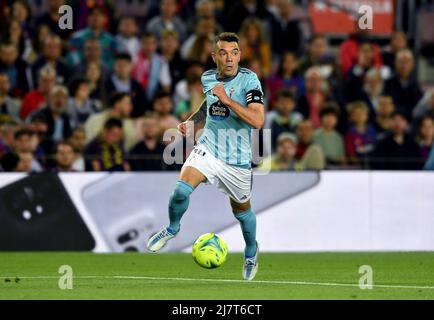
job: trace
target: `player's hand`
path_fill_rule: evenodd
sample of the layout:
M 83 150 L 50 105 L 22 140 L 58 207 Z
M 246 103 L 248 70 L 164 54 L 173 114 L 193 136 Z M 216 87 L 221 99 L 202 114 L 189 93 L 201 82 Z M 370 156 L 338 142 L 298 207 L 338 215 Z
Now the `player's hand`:
M 230 98 L 227 96 L 223 83 L 219 83 L 218 85 L 214 86 L 214 88 L 212 90 L 213 95 L 217 96 L 221 102 L 221 103 L 225 104 L 225 105 L 229 103 Z
M 189 120 L 188 120 L 181 123 L 177 125 L 178 132 L 181 136 L 189 138 L 194 135 L 195 131 L 195 126 L 193 121 Z
M 177 129 L 179 134 L 185 137 L 187 133 L 187 121 L 186 121 L 184 122 L 183 122 L 179 124 L 178 123 Z

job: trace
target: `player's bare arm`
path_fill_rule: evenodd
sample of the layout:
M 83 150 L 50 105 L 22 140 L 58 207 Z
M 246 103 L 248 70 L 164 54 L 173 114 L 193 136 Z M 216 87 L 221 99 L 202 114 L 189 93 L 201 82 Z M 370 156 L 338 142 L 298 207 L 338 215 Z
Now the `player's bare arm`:
M 251 103 L 244 107 L 232 99 L 227 95 L 223 84 L 220 83 L 213 88 L 213 94 L 218 97 L 221 102 L 231 109 L 244 121 L 249 124 L 256 129 L 260 129 L 264 123 L 264 106 L 260 103 Z
M 186 136 L 187 134 L 187 124 L 189 121 L 193 121 L 195 129 L 194 131 L 197 132 L 197 131 L 203 124 L 206 118 L 207 107 L 206 100 L 205 98 L 198 108 L 187 120 L 183 122 L 178 125 L 178 131 L 182 136 Z

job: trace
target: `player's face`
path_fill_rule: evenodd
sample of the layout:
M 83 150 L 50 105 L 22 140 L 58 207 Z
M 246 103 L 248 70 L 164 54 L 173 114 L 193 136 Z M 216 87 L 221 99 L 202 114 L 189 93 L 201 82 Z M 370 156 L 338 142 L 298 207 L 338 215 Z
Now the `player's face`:
M 219 74 L 225 77 L 229 77 L 235 75 L 238 69 L 238 65 L 240 60 L 241 54 L 240 47 L 239 49 L 238 43 L 235 42 L 219 41 L 216 46 L 215 50 L 212 53 L 212 57 L 217 66 Z

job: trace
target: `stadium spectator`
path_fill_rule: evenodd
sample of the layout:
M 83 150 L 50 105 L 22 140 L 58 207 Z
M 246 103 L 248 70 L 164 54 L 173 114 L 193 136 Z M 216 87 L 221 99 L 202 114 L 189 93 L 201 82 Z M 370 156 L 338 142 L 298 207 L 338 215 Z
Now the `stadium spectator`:
M 100 135 L 93 139 L 86 147 L 84 152 L 86 161 L 86 171 L 130 171 L 130 165 L 124 160 L 125 154 L 122 141 L 123 131 L 123 125 L 122 121 L 116 118 L 109 118 L 104 124 Z
M 297 143 L 297 137 L 293 134 L 288 132 L 284 132 L 279 135 L 277 139 L 277 143 L 276 152 L 264 159 L 260 165 L 258 166 L 258 170 L 283 171 L 296 169 L 296 162 L 295 156 Z M 304 169 L 299 166 L 298 165 L 297 169 Z
M 258 59 L 261 64 L 263 75 L 266 77 L 271 73 L 272 69 L 272 59 L 270 45 L 266 39 L 264 33 L 264 28 L 261 21 L 256 18 L 249 18 L 243 21 L 240 32 L 240 37 L 243 43 L 241 50 L 242 50 L 242 55 L 243 60 L 249 60 Z
M 75 171 L 82 172 L 80 171 L 85 171 L 85 161 L 83 155 L 86 144 L 86 133 L 84 128 L 82 127 L 79 127 L 75 128 L 69 140 L 68 139 L 69 142 L 72 146 L 74 150 L 74 161 L 72 165 L 72 169 Z
M 357 54 L 357 59 L 354 65 L 353 65 L 345 76 L 346 78 L 346 83 L 344 89 L 346 101 L 354 101 L 359 100 L 363 93 L 364 81 L 366 77 L 368 70 L 375 70 L 374 49 L 373 45 L 367 41 L 363 43 L 359 44 Z M 381 78 L 381 73 L 379 75 Z M 372 79 L 374 77 L 371 75 Z
M 336 129 L 339 119 L 339 107 L 334 103 L 329 103 L 325 104 L 322 110 L 320 111 L 321 125 L 315 132 L 313 140 L 323 151 L 328 165 L 341 165 L 345 164 L 345 149 L 344 140 L 341 134 Z
M 176 16 L 177 10 L 177 0 L 162 0 L 160 4 L 160 14 L 151 19 L 147 24 L 146 31 L 152 33 L 159 38 L 164 30 L 175 30 L 179 33 L 180 41 L 185 41 L 187 35 L 185 23 L 178 17 Z
M 86 69 L 84 74 L 89 85 L 90 91 L 90 97 L 98 107 L 98 109 L 101 109 L 107 105 L 107 101 L 106 94 L 104 78 L 102 72 L 100 65 L 94 62 L 87 63 Z
M 106 79 L 110 76 L 111 71 L 105 60 L 103 60 L 101 43 L 96 39 L 91 38 L 86 40 L 84 46 L 84 59 L 77 65 L 73 66 L 74 73 L 72 77 L 79 77 L 86 73 L 87 67 L 88 69 L 89 64 L 96 64 L 100 71 L 102 79 Z
M 315 66 L 321 66 L 327 68 L 327 72 L 330 75 L 325 77 L 329 78 L 330 77 L 338 78 L 339 71 L 337 66 L 335 57 L 333 55 L 330 50 L 328 41 L 326 37 L 322 34 L 315 34 L 309 41 L 308 51 L 300 60 L 298 66 L 298 70 L 300 74 L 304 74 L 310 67 Z M 337 79 L 334 80 L 337 81 Z
M 271 16 L 268 21 L 269 39 L 271 39 L 272 52 L 276 55 L 280 55 L 288 51 L 292 52 L 298 55 L 303 53 L 304 46 L 302 34 L 298 21 L 292 18 L 294 7 L 293 0 L 278 0 L 278 16 Z
M 131 97 L 126 93 L 116 93 L 116 92 L 111 95 L 109 102 L 109 108 L 105 110 L 90 116 L 87 120 L 84 126 L 86 134 L 86 142 L 88 143 L 96 138 L 100 133 L 105 123 L 108 119 L 115 118 L 120 120 L 123 125 L 123 142 L 124 146 L 127 151 L 138 142 L 138 137 L 136 132 L 135 121 L 130 118 L 132 107 Z
M 173 107 L 171 96 L 169 93 L 162 91 L 157 94 L 154 100 L 153 109 L 156 113 L 159 125 L 160 135 L 162 136 L 166 130 L 171 129 L 176 129 L 179 123 L 178 119 L 172 115 Z
M 73 172 L 75 171 L 73 167 L 74 162 L 75 158 L 74 148 L 69 142 L 65 141 L 61 141 L 56 144 L 55 149 L 55 153 L 54 151 L 56 165 L 52 171 L 57 173 L 62 172 Z
M 383 170 L 414 170 L 421 169 L 423 162 L 420 156 L 420 151 L 412 136 L 408 132 L 408 121 L 405 113 L 397 111 L 393 114 L 391 132 L 383 139 L 376 144 L 372 157 L 371 164 L 374 169 Z
M 11 11 L 10 15 L 11 19 L 17 21 L 21 26 L 24 34 L 28 37 L 32 36 L 33 27 L 31 23 L 31 10 L 29 5 L 27 1 L 23 0 L 16 0 L 12 2 Z
M 46 13 L 45 13 L 37 19 L 35 24 L 39 29 L 42 25 L 46 27 L 50 30 L 50 32 L 62 38 L 63 41 L 66 41 L 70 36 L 73 31 L 67 28 L 63 29 L 59 27 L 59 21 L 60 17 L 59 10 L 60 7 L 65 4 L 65 0 L 48 0 L 48 9 Z
M 88 21 L 88 27 L 73 34 L 70 40 L 69 49 L 68 60 L 73 67 L 83 62 L 84 58 L 83 51 L 85 44 L 88 39 L 97 39 L 101 46 L 102 52 L 102 59 L 106 65 L 110 68 L 112 67 L 114 60 L 114 56 L 119 48 L 119 45 L 116 40 L 111 34 L 104 30 L 106 21 L 107 18 L 103 9 L 99 7 L 95 7 L 89 12 Z
M 41 172 L 43 169 L 34 157 L 33 153 L 27 150 L 23 150 L 16 153 L 18 154 L 20 160 L 16 169 L 18 170 L 15 170 L 19 172 L 34 173 Z
M 420 153 L 421 158 L 425 161 L 427 160 L 434 141 L 434 120 L 431 116 L 426 116 L 421 119 L 417 130 L 416 141 L 419 147 Z
M 139 82 L 145 92 L 148 102 L 152 101 L 156 92 L 160 86 L 165 90 L 169 91 L 171 86 L 171 81 L 169 68 L 167 62 L 156 52 L 157 48 L 157 38 L 151 33 L 146 33 L 141 36 L 141 46 L 136 63 L 134 64 L 132 74 L 133 78 Z
M 23 129 L 16 132 L 14 137 L 15 141 L 14 148 L 14 152 L 19 155 L 22 160 L 25 167 L 27 167 L 27 163 L 29 160 L 31 169 L 27 169 L 24 171 L 40 172 L 44 170 L 41 164 L 37 159 L 37 157 L 41 157 L 43 151 L 38 146 L 38 137 L 32 132 L 28 130 Z M 30 157 L 28 154 L 29 152 L 31 155 Z
M 304 76 L 305 86 L 305 90 L 304 94 L 300 96 L 297 102 L 297 108 L 296 110 L 300 112 L 305 119 L 309 119 L 314 127 L 314 128 L 318 128 L 320 125 L 320 116 L 319 114 L 322 107 L 326 101 L 332 100 L 331 96 L 329 95 L 328 90 L 327 82 L 322 73 L 320 67 L 314 66 L 307 70 Z
M 207 35 L 213 37 L 221 31 L 217 25 L 214 17 L 204 16 L 199 18 L 195 26 L 195 32 L 190 35 L 182 44 L 180 52 L 183 59 L 187 59 L 191 52 L 192 48 L 198 37 Z
M 308 120 L 303 120 L 298 123 L 296 133 L 298 141 L 296 152 L 296 158 L 299 163 L 300 168 L 304 170 L 321 170 L 325 168 L 326 162 L 324 154 L 320 146 L 314 143 L 313 139 L 314 129 L 313 124 Z
M 355 91 L 359 91 L 347 100 L 350 102 L 357 101 L 364 101 L 368 105 L 370 113 L 370 119 L 373 119 L 378 112 L 379 108 L 379 100 L 381 99 L 384 87 L 384 82 L 381 73 L 380 69 L 376 68 L 370 68 L 366 73 L 364 77 L 363 84 L 361 89 Z
M 400 31 L 397 31 L 393 32 L 390 38 L 390 42 L 388 46 L 383 50 L 382 55 L 383 64 L 389 67 L 391 71 L 395 71 L 395 64 L 396 56 L 397 54 L 400 50 L 408 48 L 408 41 L 407 36 L 404 32 Z
M 406 48 L 397 53 L 395 62 L 396 72 L 395 76 L 388 80 L 385 85 L 385 94 L 392 96 L 392 97 L 397 108 L 402 109 L 408 118 L 411 119 L 413 109 L 422 97 L 422 92 L 414 75 L 414 57 L 412 52 Z
M 277 138 L 281 133 L 286 132 L 295 132 L 297 126 L 299 122 L 303 119 L 302 115 L 298 111 L 294 111 L 295 105 L 295 100 L 294 96 L 292 92 L 286 89 L 282 89 L 278 94 L 278 98 L 274 110 L 268 111 L 265 118 L 264 129 L 271 129 L 271 151 L 274 151 L 277 143 Z M 264 146 L 267 154 L 269 154 L 269 146 Z
M 369 109 L 365 102 L 357 101 L 352 103 L 348 104 L 347 108 L 349 116 L 349 120 L 351 124 L 345 134 L 345 143 L 347 156 L 350 163 L 358 165 L 365 161 L 367 156 L 372 152 L 376 141 L 376 133 L 374 127 L 369 124 Z
M 224 18 L 224 24 L 226 31 L 235 32 L 239 32 L 241 26 L 243 21 L 250 17 L 256 17 L 262 19 L 267 18 L 268 14 L 262 1 L 252 0 L 242 0 L 240 1 L 235 1 L 230 3 L 226 2 L 225 4 L 226 14 L 221 18 Z
M 186 79 L 187 83 L 188 98 L 178 103 L 175 108 L 175 116 L 182 122 L 187 120 L 192 114 L 201 104 L 204 99 L 203 88 L 199 76 L 194 76 L 194 75 Z
M 48 121 L 44 115 L 40 114 L 32 117 L 30 121 L 26 126 L 28 130 L 29 130 L 35 134 L 35 141 L 37 141 L 37 146 L 35 154 L 41 164 L 47 168 L 54 166 L 53 162 L 52 155 L 55 144 L 54 140 L 47 136 L 48 130 Z
M 22 24 L 17 20 L 15 19 L 10 21 L 7 27 L 7 31 L 6 35 L 3 40 L 5 42 L 10 42 L 15 45 L 18 49 L 18 56 L 22 59 L 27 63 L 32 63 L 36 57 L 36 54 L 33 49 L 31 40 L 25 32 Z
M 29 80 L 27 74 L 28 66 L 26 62 L 21 59 L 18 55 L 18 51 L 17 46 L 10 42 L 5 42 L 0 44 L 0 72 L 8 75 L 10 83 L 10 92 L 11 96 L 22 98 L 29 89 Z
M 31 42 L 32 48 L 34 52 L 28 59 L 30 60 L 27 62 L 33 63 L 42 52 L 43 46 L 44 46 L 44 42 L 46 38 L 53 35 L 53 33 L 51 33 L 49 28 L 45 25 L 41 25 L 36 28 L 35 34 Z
M 49 65 L 56 70 L 57 80 L 57 84 L 66 84 L 69 79 L 71 73 L 67 65 L 61 60 L 62 56 L 62 43 L 61 39 L 57 36 L 49 36 L 44 40 L 43 44 L 41 56 L 33 63 L 31 67 L 32 71 L 32 78 L 34 83 L 37 81 L 39 72 L 41 69 L 47 65 Z
M 131 57 L 134 63 L 137 59 L 137 55 L 140 48 L 140 41 L 138 35 L 139 28 L 136 21 L 133 17 L 129 16 L 125 16 L 120 18 L 118 29 L 118 34 L 116 35 L 116 39 L 120 46 L 120 51 L 128 53 Z
M 70 95 L 67 102 L 67 112 L 71 119 L 72 124 L 73 128 L 84 124 L 90 115 L 100 112 L 99 111 L 98 107 L 90 97 L 90 89 L 88 81 L 84 78 L 77 78 L 72 80 L 69 86 L 70 90 Z
M 19 114 L 21 106 L 21 103 L 19 99 L 14 98 L 9 95 L 10 84 L 8 75 L 4 73 L 0 73 L 0 113 L 3 117 L 3 122 L 5 117 L 9 118 L 10 121 L 21 122 L 21 119 L 19 118 Z
M 160 52 L 161 56 L 165 59 L 168 64 L 171 80 L 172 78 L 172 89 L 174 89 L 174 86 L 183 78 L 185 70 L 185 63 L 180 54 L 179 49 L 179 41 L 177 31 L 166 30 L 162 32 L 160 43 Z
M 297 58 L 294 53 L 288 52 L 282 55 L 278 68 L 276 73 L 271 76 L 267 78 L 267 92 L 271 103 L 271 107 L 274 107 L 274 103 L 276 102 L 278 96 L 278 92 L 282 89 L 287 89 L 291 91 L 297 98 L 304 94 L 304 82 L 303 77 L 298 75 L 297 70 Z
M 185 101 L 189 101 L 191 98 L 190 92 L 188 88 L 190 83 L 195 81 L 196 78 L 200 80 L 202 75 L 205 70 L 205 68 L 203 64 L 197 61 L 190 61 L 186 63 L 185 77 L 180 81 L 176 85 L 174 91 L 173 97 L 174 105 L 177 106 Z
M 46 66 L 40 70 L 38 80 L 38 84 L 37 88 L 27 93 L 22 100 L 22 104 L 20 112 L 20 117 L 24 120 L 34 111 L 39 109 L 45 105 L 51 91 L 56 83 L 56 79 L 57 75 L 55 70 L 50 66 Z
M 376 113 L 376 117 L 374 123 L 374 127 L 377 135 L 376 140 L 382 139 L 385 135 L 391 128 L 392 116 L 394 114 L 395 108 L 393 101 L 393 99 L 389 96 L 384 95 L 379 97 L 378 104 L 378 108 Z
M 138 142 L 130 151 L 128 157 L 128 161 L 130 164 L 133 171 L 156 171 L 163 170 L 165 166 L 163 159 L 163 154 L 165 146 L 161 141 L 160 129 L 157 116 L 151 113 L 145 116 L 142 122 L 142 141 Z
M 47 106 L 41 109 L 34 112 L 29 116 L 30 120 L 35 117 L 45 117 L 48 126 L 47 137 L 55 141 L 63 140 L 69 138 L 72 133 L 72 127 L 71 120 L 70 116 L 66 113 L 67 101 L 69 93 L 68 89 L 63 86 L 57 85 L 53 87 L 50 93 Z
M 147 103 L 146 99 L 145 94 L 142 87 L 136 80 L 132 78 L 132 70 L 133 66 L 131 56 L 127 53 L 118 53 L 115 58 L 114 69 L 114 73 L 107 80 L 105 87 L 107 92 L 118 92 L 127 93 L 130 95 L 133 105 L 133 110 L 131 114 L 132 117 L 136 118 L 142 115 L 145 111 L 150 109 Z
M 188 56 L 187 55 L 187 60 L 193 60 L 198 61 L 204 65 L 206 69 L 211 69 L 215 67 L 215 63 L 212 59 L 211 54 L 213 50 L 214 42 L 214 36 L 209 34 L 205 34 L 197 37 L 194 43 Z
M 351 36 L 340 44 L 339 53 L 339 64 L 341 68 L 341 72 L 345 77 L 352 67 L 356 64 L 358 57 L 359 47 L 361 44 L 370 43 L 372 47 L 373 53 L 373 66 L 377 67 L 381 67 L 383 64 L 380 47 L 376 44 L 369 40 L 369 29 L 360 29 L 356 20 L 356 32 L 350 35 Z
M 0 127 L 0 154 L 4 154 L 9 152 L 13 152 L 15 143 L 14 139 L 15 137 L 15 133 L 23 128 L 17 123 L 13 122 L 9 122 L 1 123 L 0 121 L 1 126 Z

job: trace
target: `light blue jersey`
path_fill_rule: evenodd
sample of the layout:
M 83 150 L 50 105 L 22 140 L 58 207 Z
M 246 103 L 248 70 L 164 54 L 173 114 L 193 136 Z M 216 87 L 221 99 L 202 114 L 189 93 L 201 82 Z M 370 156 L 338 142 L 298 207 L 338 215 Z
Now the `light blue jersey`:
M 251 126 L 239 118 L 237 114 L 219 101 L 217 97 L 213 95 L 212 90 L 215 86 L 221 82 L 223 83 L 228 96 L 242 106 L 246 106 L 250 103 L 263 103 L 262 98 L 263 94 L 260 82 L 256 74 L 248 69 L 239 67 L 238 71 L 236 75 L 228 78 L 218 79 L 217 69 L 212 69 L 207 71 L 202 75 L 201 80 L 207 103 L 207 113 L 206 122 L 203 133 L 199 139 L 198 144 L 203 145 L 217 158 L 228 164 L 241 167 L 250 168 L 252 156 L 251 143 Z

